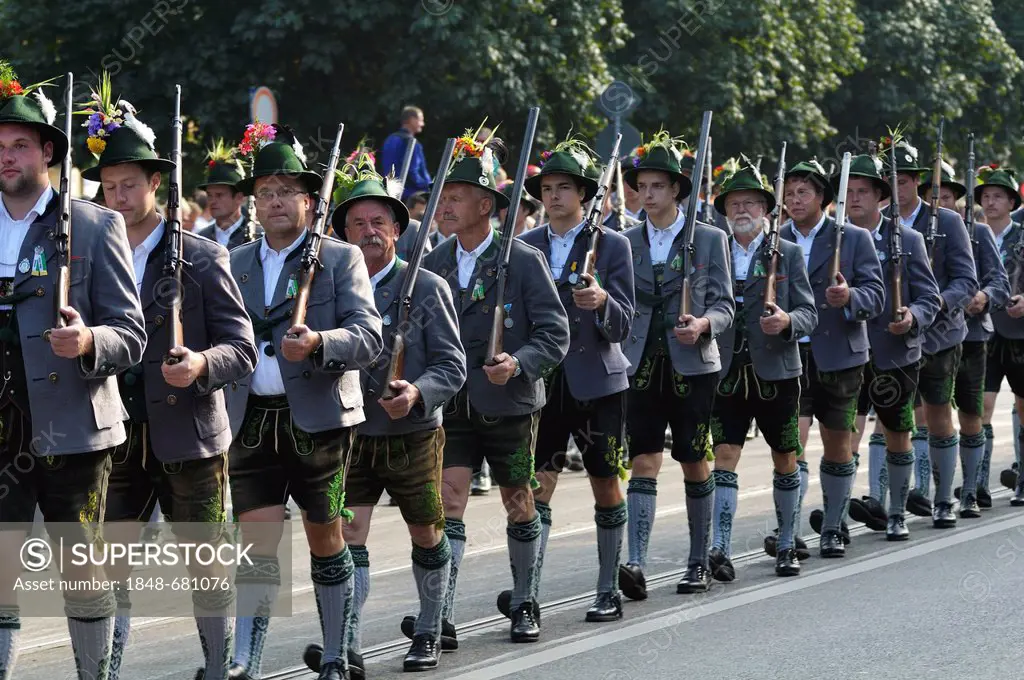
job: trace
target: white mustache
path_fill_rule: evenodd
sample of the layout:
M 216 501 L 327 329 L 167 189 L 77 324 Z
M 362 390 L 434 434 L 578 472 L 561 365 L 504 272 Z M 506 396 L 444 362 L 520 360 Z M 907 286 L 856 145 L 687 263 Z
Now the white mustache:
M 383 240 L 376 236 L 370 236 L 363 239 L 359 241 L 359 247 L 364 247 L 373 245 L 381 247 L 386 246 Z

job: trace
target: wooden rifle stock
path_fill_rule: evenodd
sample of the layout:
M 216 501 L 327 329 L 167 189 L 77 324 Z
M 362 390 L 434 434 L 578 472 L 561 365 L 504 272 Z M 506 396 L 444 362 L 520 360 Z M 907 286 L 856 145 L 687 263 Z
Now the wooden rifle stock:
M 71 156 L 71 143 L 69 147 L 62 161 L 59 194 L 59 211 L 55 233 L 55 241 L 58 266 L 56 273 L 54 296 L 54 308 L 55 328 L 64 328 L 68 324 L 60 310 L 70 305 L 71 224 L 71 214 L 70 180 L 72 167 Z M 71 124 L 72 106 L 73 73 L 68 72 L 66 76 L 65 109 L 65 123 L 64 130 L 69 142 L 72 138 L 72 128 Z M 44 339 L 49 341 L 50 331 L 44 332 Z
M 181 315 L 183 296 L 182 271 L 184 264 L 182 246 L 181 199 L 182 169 L 181 161 L 182 143 L 182 125 L 180 108 L 181 86 L 175 84 L 175 95 L 174 116 L 172 120 L 172 140 L 170 159 L 174 166 L 169 180 L 165 240 L 167 249 L 164 267 L 164 277 L 172 282 L 173 296 L 167 316 L 169 339 L 168 350 L 184 345 L 184 334 Z M 169 365 L 174 365 L 180 362 L 182 358 L 168 354 L 164 358 L 164 362 Z
M 322 268 L 319 258 L 321 244 L 326 224 L 328 207 L 331 197 L 336 168 L 339 160 L 341 139 L 344 131 L 344 123 L 339 123 L 334 143 L 318 197 L 313 221 L 300 262 L 300 277 L 291 322 L 292 326 L 305 324 L 307 308 L 312 284 L 317 271 Z M 294 334 L 287 334 L 290 339 L 298 337 Z
M 421 265 L 430 226 L 433 222 L 446 179 L 448 165 L 453 155 L 456 141 L 454 138 L 448 138 L 437 172 L 435 181 L 421 220 L 421 224 L 406 272 L 399 298 L 400 310 L 400 318 L 394 334 L 389 363 L 387 382 L 382 393 L 382 399 L 387 400 L 393 399 L 397 394 L 391 387 L 392 382 L 403 379 L 405 361 L 406 341 L 405 334 L 408 329 L 411 317 L 412 299 L 415 284 Z
M 770 317 L 774 313 L 770 308 L 776 306 L 777 296 L 777 277 L 779 257 L 779 224 L 783 207 L 783 198 L 786 169 L 786 156 L 787 142 L 782 142 L 777 173 L 774 183 L 774 192 L 776 196 L 776 202 L 770 218 L 769 230 L 766 236 L 766 253 L 769 259 L 765 285 L 763 317 Z
M 852 156 L 850 152 L 845 152 L 842 160 L 838 193 L 836 199 L 836 209 L 835 218 L 837 225 L 837 230 L 835 248 L 830 261 L 829 277 L 830 285 L 838 285 L 841 263 L 841 246 L 845 228 L 847 195 L 848 185 Z
M 686 210 L 684 228 L 685 232 L 684 245 L 683 277 L 679 312 L 680 317 L 691 315 L 691 294 L 692 290 L 691 271 L 695 255 L 694 242 L 697 219 L 697 208 L 709 144 L 710 130 L 713 113 L 710 109 L 703 112 L 697 150 L 694 160 L 694 166 L 692 171 L 690 195 Z M 687 324 L 677 320 L 677 327 L 685 328 Z
M 530 107 L 515 180 L 512 188 L 509 207 L 506 212 L 506 218 L 502 228 L 496 286 L 496 298 L 486 356 L 485 363 L 491 366 L 498 364 L 494 358 L 503 352 L 503 339 L 505 327 L 505 297 L 508 280 L 508 270 L 517 217 L 521 202 L 529 159 L 531 153 L 540 111 L 540 107 Z
M 616 138 L 608 163 L 601 176 L 596 193 L 591 202 L 583 231 L 588 236 L 588 247 L 584 260 L 581 274 L 574 287 L 580 291 L 588 286 L 584 278 L 595 276 L 598 247 L 601 234 L 600 224 L 604 203 L 610 189 L 612 174 L 618 166 L 621 141 L 622 137 L 621 132 Z

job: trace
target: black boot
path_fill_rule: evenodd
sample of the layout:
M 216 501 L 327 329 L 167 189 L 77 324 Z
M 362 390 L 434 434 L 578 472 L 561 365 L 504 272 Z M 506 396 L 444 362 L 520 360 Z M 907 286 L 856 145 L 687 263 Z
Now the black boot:
M 709 553 L 709 564 L 712 575 L 715 580 L 723 582 L 731 582 L 735 580 L 735 569 L 729 557 L 725 555 L 724 551 L 717 547 L 711 549 Z
M 781 577 L 786 577 L 799 575 L 801 567 L 796 554 L 796 550 L 792 548 L 780 550 L 777 556 L 775 570 L 776 574 Z
M 459 647 L 455 626 L 443 618 L 441 629 L 441 652 L 447 652 L 456 651 Z M 415 638 L 415 627 L 416 617 L 412 616 L 405 616 L 401 623 L 401 630 L 404 635 L 411 640 Z
M 1010 501 L 1010 505 L 1014 507 L 1019 507 L 1024 506 L 1024 477 L 1022 477 L 1015 490 L 1015 494 Z
M 539 640 L 540 632 L 540 628 L 539 623 L 534 616 L 534 605 L 530 600 L 522 604 L 516 609 L 513 612 L 510 630 L 510 637 L 512 642 L 535 642 Z
M 702 564 L 690 564 L 683 577 L 677 584 L 677 593 L 682 594 L 689 594 L 705 592 L 709 589 L 711 581 L 711 574 L 709 569 Z
M 439 659 L 441 653 L 436 641 L 430 634 L 420 634 L 415 636 L 409 650 L 404 658 L 403 671 L 420 671 L 433 669 L 437 667 Z
M 976 496 L 968 494 L 961 500 L 960 509 L 960 518 L 981 518 L 981 511 Z
M 823 533 L 820 540 L 820 556 L 823 558 L 840 558 L 845 556 L 845 543 L 842 538 L 841 533 L 833 530 L 830 530 Z
M 313 643 L 307 646 L 303 655 L 303 661 L 312 672 L 318 673 L 321 669 L 323 650 L 322 645 Z M 351 649 L 347 649 L 347 654 L 349 665 L 349 675 L 352 680 L 364 680 L 366 675 L 362 656 Z M 229 672 L 228 680 L 255 680 L 239 666 L 235 665 Z M 236 667 L 243 673 L 239 675 L 232 675 Z
M 623 595 L 632 600 L 638 601 L 647 599 L 648 595 L 646 587 L 646 583 L 645 576 L 640 566 L 635 564 L 624 564 L 619 566 L 619 571 L 618 575 L 620 588 Z
M 933 526 L 936 528 L 955 528 L 957 520 L 952 503 L 943 502 L 941 503 L 936 503 L 932 514 Z
M 909 532 L 906 526 L 904 515 L 892 515 L 887 521 L 886 537 L 888 541 L 905 541 L 909 539 Z
M 597 594 L 595 601 L 586 613 L 585 621 L 589 622 L 611 622 L 622 618 L 622 604 L 621 595 L 617 592 L 605 592 Z
M 977 492 L 977 500 L 978 504 L 981 509 L 990 509 L 992 506 L 992 498 L 990 492 L 982 487 L 978 487 Z
M 348 680 L 347 676 L 340 663 L 335 661 L 332 661 L 323 666 L 321 669 L 317 680 Z

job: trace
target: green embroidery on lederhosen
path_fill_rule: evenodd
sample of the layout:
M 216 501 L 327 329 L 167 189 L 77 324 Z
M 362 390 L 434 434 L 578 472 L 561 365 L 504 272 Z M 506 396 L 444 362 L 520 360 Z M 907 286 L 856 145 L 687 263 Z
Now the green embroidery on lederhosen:
M 768 381 L 761 381 L 753 370 L 751 371 L 753 379 L 757 387 L 760 400 L 765 401 L 771 401 L 778 397 L 778 387 L 774 382 Z
M 329 517 L 341 517 L 350 521 L 355 517 L 352 511 L 345 508 L 345 498 L 344 481 L 345 469 L 343 468 L 336 473 L 330 481 L 327 493 L 329 502 Z
M 652 357 L 648 356 L 643 358 L 640 367 L 634 375 L 632 387 L 634 390 L 643 391 L 649 387 L 653 371 L 654 361 Z
M 687 398 L 691 391 L 691 387 L 686 378 L 686 377 L 672 369 L 673 385 L 675 393 L 681 398 Z M 666 358 L 666 362 L 671 360 Z
M 441 514 L 441 519 L 433 525 L 438 529 L 444 529 L 444 518 L 441 509 L 442 500 L 439 490 L 433 482 L 427 482 L 419 493 L 412 502 L 418 516 L 424 517 Z
M 315 442 L 312 436 L 304 431 L 295 423 L 294 419 L 289 411 L 289 421 L 281 427 L 289 432 L 293 439 L 296 454 L 300 456 L 308 456 L 313 454 L 315 449 Z
M 784 449 L 794 449 L 797 456 L 801 455 L 803 451 L 800 441 L 800 435 L 798 414 L 793 414 L 784 424 L 780 434 L 780 442 Z
M 915 429 L 914 406 L 914 401 L 911 399 L 907 399 L 901 408 L 898 417 L 898 425 L 901 430 L 908 430 L 912 431 Z
M 605 456 L 605 461 L 611 468 L 616 470 L 618 477 L 624 481 L 629 477 L 623 462 L 624 451 L 622 446 L 618 446 L 617 438 L 613 435 L 608 435 L 607 440 L 608 447 Z
M 198 515 L 198 521 L 208 523 L 222 523 L 226 521 L 226 512 L 219 497 L 209 498 L 202 503 L 201 509 Z
M 89 524 L 97 522 L 100 514 L 99 501 L 99 492 L 95 490 L 89 491 L 85 505 L 80 509 L 79 516 L 79 522 L 82 524 Z
M 710 428 L 708 424 L 700 423 L 696 426 L 695 436 L 691 442 L 692 451 L 703 451 L 705 458 L 710 461 L 714 460 Z
M 627 434 L 624 439 L 624 459 L 623 466 L 625 470 L 630 471 L 632 468 L 632 461 L 628 454 L 630 450 L 631 442 L 631 437 Z
M 268 434 L 272 426 L 268 411 L 260 408 L 253 408 L 249 412 L 243 423 L 240 438 L 240 444 L 245 448 L 253 449 L 259 446 L 264 435 Z
M 520 446 L 509 456 L 509 475 L 512 480 L 527 479 L 533 489 L 539 488 L 539 482 L 535 479 L 534 458 L 527 446 Z
M 857 399 L 851 399 L 847 408 L 844 414 L 844 427 L 852 432 L 856 432 Z
M 721 444 L 725 444 L 725 436 L 723 427 L 720 419 L 712 414 L 710 422 L 710 427 L 713 447 Z

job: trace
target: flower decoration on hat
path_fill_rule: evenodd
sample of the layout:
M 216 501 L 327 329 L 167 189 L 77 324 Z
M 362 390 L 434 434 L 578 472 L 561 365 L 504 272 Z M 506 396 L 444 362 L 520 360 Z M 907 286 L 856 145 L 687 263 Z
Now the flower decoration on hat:
M 234 167 L 239 173 L 244 175 L 244 169 L 241 160 L 237 158 L 237 147 L 227 145 L 223 138 L 219 138 L 215 141 L 213 146 L 207 149 L 207 168 L 211 169 L 218 164 L 230 165 Z
M 357 154 L 353 153 L 345 163 L 343 167 L 335 170 L 335 181 L 332 196 L 336 204 L 343 202 L 357 183 L 367 180 L 374 180 L 381 183 L 392 197 L 399 198 L 402 190 L 400 183 L 393 176 L 383 177 L 375 170 L 375 160 L 372 154 L 366 151 Z M 397 197 L 395 186 L 397 184 Z
M 570 131 L 566 138 L 557 144 L 552 148 L 541 153 L 541 168 L 552 155 L 559 153 L 564 153 L 569 155 L 580 167 L 584 172 L 594 164 L 595 153 L 586 143 L 583 139 L 574 134 Z
M 51 100 L 45 96 L 41 88 L 50 84 L 56 77 L 32 85 L 24 86 L 20 83 L 12 66 L 5 60 L 0 60 L 0 102 L 14 96 L 25 96 L 32 94 L 39 105 L 48 124 L 52 125 L 56 117 L 56 109 Z
M 1015 179 L 1016 171 L 1014 168 L 1005 166 L 1000 166 L 1000 164 L 994 162 L 981 166 L 976 173 L 977 180 L 982 183 L 987 182 L 989 177 L 996 171 L 1000 171 L 1005 173 Z
M 730 157 L 722 164 L 714 168 L 712 172 L 713 178 L 715 184 L 722 184 L 727 181 L 733 175 L 741 169 L 740 161 L 734 157 Z
M 257 120 L 247 125 L 242 138 L 238 146 L 238 152 L 251 161 L 255 157 L 256 153 L 267 145 L 275 140 L 277 133 L 275 126 Z
M 480 131 L 485 127 L 487 120 L 486 116 L 478 128 L 474 131 L 470 129 L 466 129 L 463 135 L 456 139 L 452 160 L 448 170 L 449 172 L 462 160 L 468 157 L 480 158 L 483 167 L 491 167 L 493 172 L 498 171 L 498 162 L 489 146 L 499 126 L 495 126 L 487 137 L 482 140 L 478 139 Z
M 643 143 L 635 150 L 633 163 L 634 167 L 639 167 L 642 159 L 650 153 L 654 149 L 659 147 L 665 149 L 677 162 L 681 163 L 683 157 L 688 148 L 682 137 L 672 137 L 666 130 L 662 129 L 652 137 L 650 141 L 645 144 Z
M 910 144 L 905 135 L 906 125 L 900 124 L 894 129 L 888 127 L 888 134 L 879 140 L 878 151 L 880 156 L 887 157 L 891 147 L 904 148 L 916 158 L 918 150 Z
M 375 164 L 375 152 L 369 142 L 369 138 L 364 135 L 359 141 L 353 151 L 349 154 L 345 160 L 346 166 L 358 164 L 364 154 L 368 157 L 371 164 Z
M 105 71 L 101 74 L 97 87 L 91 87 L 91 97 L 76 114 L 87 116 L 87 120 L 81 125 L 88 129 L 87 147 L 97 158 L 105 150 L 108 138 L 117 128 L 124 127 L 131 129 L 151 147 L 155 144 L 155 134 L 151 128 L 137 118 L 137 110 L 129 101 L 113 96 L 110 75 Z

